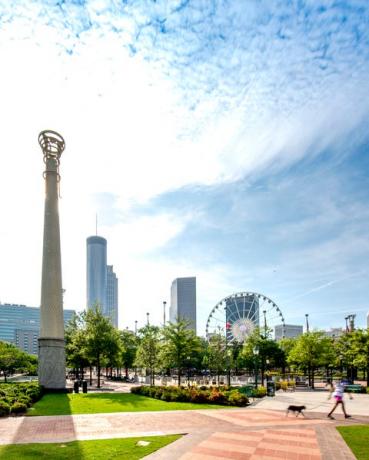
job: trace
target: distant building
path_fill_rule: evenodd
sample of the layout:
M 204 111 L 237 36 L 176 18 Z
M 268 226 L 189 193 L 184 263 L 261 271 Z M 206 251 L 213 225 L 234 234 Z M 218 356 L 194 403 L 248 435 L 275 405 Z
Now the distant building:
M 107 265 L 107 240 L 99 236 L 91 236 L 87 238 L 87 306 L 88 309 L 97 304 L 99 305 L 104 316 L 109 317 L 115 327 L 118 327 L 118 280 L 112 265 Z
M 282 325 L 276 325 L 274 330 L 275 338 L 276 341 L 280 340 L 283 338 L 295 338 L 303 334 L 303 326 L 297 325 L 284 325 L 280 324 Z
M 346 331 L 342 328 L 332 328 L 329 330 L 323 331 L 326 336 L 329 337 L 333 338 L 342 336 Z
M 87 239 L 87 308 L 91 308 L 98 303 L 104 313 L 105 309 L 107 288 L 107 243 L 106 239 L 99 236 L 92 236 Z
M 40 325 L 40 308 L 34 307 L 28 307 L 24 305 L 12 304 L 0 304 L 0 340 L 12 343 L 22 350 L 32 354 L 38 354 L 38 341 Z M 65 326 L 75 313 L 74 310 L 64 310 L 64 324 Z
M 113 266 L 108 264 L 107 269 L 107 285 L 106 308 L 106 315 L 110 317 L 113 325 L 118 328 L 118 280 L 116 275 L 113 270 Z
M 178 278 L 173 281 L 171 287 L 170 321 L 175 323 L 177 319 L 184 319 L 190 321 L 189 329 L 193 329 L 196 334 L 196 277 L 186 277 L 184 278 Z

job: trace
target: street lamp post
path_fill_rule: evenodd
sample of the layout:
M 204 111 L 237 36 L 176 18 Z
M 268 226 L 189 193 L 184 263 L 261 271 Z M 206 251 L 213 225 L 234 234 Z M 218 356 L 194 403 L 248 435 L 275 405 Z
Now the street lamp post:
M 150 313 L 148 312 L 146 313 L 147 317 L 147 325 L 149 326 L 150 325 L 149 318 Z
M 309 319 L 308 321 L 309 314 L 305 314 L 306 320 L 306 332 L 309 333 Z
M 138 321 L 136 319 L 135 321 L 135 335 L 137 335 L 137 325 Z
M 233 350 L 229 349 L 227 351 L 227 382 L 228 388 L 231 384 L 231 363 L 232 351 Z
M 255 357 L 255 389 L 257 389 L 258 381 L 258 365 L 257 367 L 258 361 L 259 349 L 255 346 L 253 349 L 253 353 Z
M 163 302 L 163 324 L 164 328 L 166 324 L 166 303 L 168 302 L 164 301 Z
M 186 358 L 187 362 L 187 385 L 189 388 L 190 384 L 190 370 L 191 356 L 187 356 Z

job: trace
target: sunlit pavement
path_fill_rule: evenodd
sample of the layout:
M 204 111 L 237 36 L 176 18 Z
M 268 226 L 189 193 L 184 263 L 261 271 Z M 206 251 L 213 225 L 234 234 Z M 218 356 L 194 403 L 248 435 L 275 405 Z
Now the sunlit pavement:
M 368 423 L 369 417 L 355 416 L 346 423 L 341 415 L 337 415 L 337 420 L 331 421 L 326 416 L 330 401 L 322 413 L 307 411 L 305 418 L 285 415 L 286 405 L 296 402 L 307 402 L 308 394 L 300 395 L 296 393 L 278 395 L 274 398 L 269 398 L 252 407 L 240 409 L 122 413 L 77 415 L 71 416 L 13 417 L 0 419 L 0 444 L 38 442 L 66 442 L 77 439 L 81 440 L 169 434 L 179 433 L 186 434 L 182 438 L 147 457 L 152 460 L 195 459 L 263 459 L 267 460 L 284 458 L 300 460 L 335 459 L 355 459 L 335 429 L 336 424 Z M 283 412 L 260 407 L 267 404 L 284 405 Z M 315 394 L 311 393 L 312 404 L 323 403 Z

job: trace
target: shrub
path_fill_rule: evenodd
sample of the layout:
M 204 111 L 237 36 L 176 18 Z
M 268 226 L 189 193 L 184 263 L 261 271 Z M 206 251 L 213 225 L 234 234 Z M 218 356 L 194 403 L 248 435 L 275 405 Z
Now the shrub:
M 10 406 L 5 401 L 1 400 L 0 401 L 0 416 L 5 416 L 9 414 L 10 410 Z
M 254 391 L 254 397 L 260 398 L 266 396 L 267 391 L 265 386 L 260 386 L 255 390 Z
M 242 407 L 247 405 L 249 401 L 247 397 L 237 391 L 232 391 L 229 396 L 228 399 L 229 404 L 233 406 L 233 405 Z
M 26 412 L 27 408 L 27 405 L 21 402 L 16 402 L 10 407 L 11 413 L 12 413 L 16 414 Z
M 144 386 L 130 388 L 132 393 L 151 397 L 169 402 L 189 402 L 201 404 L 202 403 L 210 403 L 226 405 L 245 406 L 248 402 L 248 398 L 244 395 L 240 395 L 237 390 L 220 391 L 220 388 L 214 387 L 203 390 L 193 387 L 189 388 L 170 386 L 152 387 Z M 226 387 L 221 387 L 225 390 Z

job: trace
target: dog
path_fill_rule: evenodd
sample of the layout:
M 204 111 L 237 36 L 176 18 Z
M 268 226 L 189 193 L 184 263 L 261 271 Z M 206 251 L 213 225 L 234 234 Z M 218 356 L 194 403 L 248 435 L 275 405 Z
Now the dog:
M 293 412 L 297 418 L 299 414 L 301 414 L 305 417 L 303 410 L 306 409 L 306 406 L 302 405 L 289 405 L 286 412 L 286 416 L 288 416 L 290 411 Z

